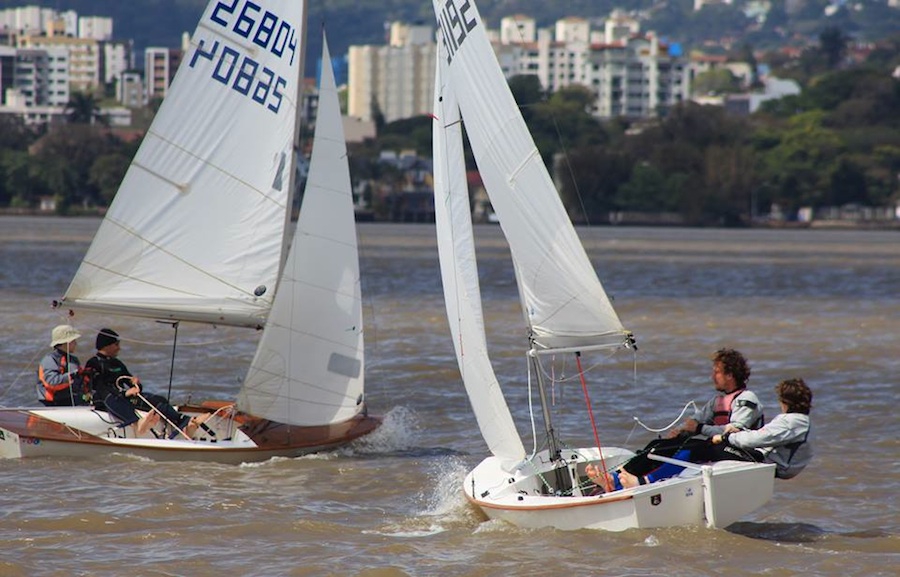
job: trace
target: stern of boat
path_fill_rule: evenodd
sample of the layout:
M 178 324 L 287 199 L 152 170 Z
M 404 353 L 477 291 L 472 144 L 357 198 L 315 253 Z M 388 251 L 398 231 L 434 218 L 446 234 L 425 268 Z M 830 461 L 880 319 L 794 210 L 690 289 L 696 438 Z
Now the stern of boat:
M 703 479 L 706 523 L 709 528 L 724 528 L 761 507 L 771 499 L 774 491 L 775 465 L 737 461 L 722 461 L 705 466 L 701 473 Z

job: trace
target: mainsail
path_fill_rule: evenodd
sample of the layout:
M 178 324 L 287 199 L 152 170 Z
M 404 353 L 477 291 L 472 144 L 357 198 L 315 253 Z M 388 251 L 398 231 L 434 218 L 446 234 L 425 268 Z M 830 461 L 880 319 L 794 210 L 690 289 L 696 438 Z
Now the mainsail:
M 338 97 L 327 44 L 324 39 L 318 109 L 309 174 L 296 231 L 273 305 L 256 354 L 238 398 L 238 409 L 248 413 L 291 425 L 323 425 L 348 419 L 360 411 L 364 385 L 363 319 L 358 254 L 351 184 Z
M 262 14 L 253 2 L 210 2 L 191 40 L 191 45 L 162 104 L 62 302 L 63 306 L 145 317 L 260 327 L 271 305 L 281 264 L 291 185 L 298 86 L 302 61 L 304 9 L 294 0 L 272 0 Z
M 469 140 L 487 191 L 511 250 L 525 318 L 535 350 L 586 349 L 622 345 L 627 336 L 572 226 L 541 157 L 526 126 L 495 57 L 477 8 L 467 0 L 432 0 L 449 69 L 445 79 L 457 97 Z
M 485 336 L 465 168 L 463 157 L 462 131 L 457 102 L 452 90 L 442 82 L 443 58 L 437 59 L 433 131 L 435 216 L 443 285 L 448 318 L 460 372 L 482 434 L 492 454 L 511 464 L 522 461 L 525 452 L 490 362 Z

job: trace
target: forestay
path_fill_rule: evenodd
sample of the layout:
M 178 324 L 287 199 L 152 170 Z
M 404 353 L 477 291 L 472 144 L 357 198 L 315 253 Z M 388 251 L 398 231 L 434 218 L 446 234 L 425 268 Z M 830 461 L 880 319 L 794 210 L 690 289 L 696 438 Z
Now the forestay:
M 459 111 L 453 91 L 442 81 L 444 59 L 438 57 L 436 68 L 433 139 L 434 169 L 435 216 L 443 286 L 448 319 L 460 371 L 480 429 L 491 453 L 511 465 L 519 462 L 525 457 L 525 452 L 490 362 L 486 343 L 463 153 L 462 135 Z
M 288 214 L 299 73 L 302 57 L 303 3 L 292 0 L 268 0 L 260 4 L 242 0 L 235 2 L 210 2 L 191 40 L 191 46 L 82 263 L 64 297 L 63 306 L 146 317 L 260 327 L 270 307 L 281 262 Z
M 322 70 L 317 118 L 309 174 L 296 231 L 273 306 L 256 354 L 238 399 L 238 407 L 245 412 L 290 425 L 323 425 L 348 419 L 360 411 L 364 384 L 364 349 L 362 307 L 357 243 L 351 185 L 339 103 L 327 43 L 323 42 Z
M 535 349 L 586 349 L 607 346 L 621 346 L 628 337 L 609 301 L 566 213 L 494 55 L 477 8 L 468 0 L 433 0 L 449 70 L 447 80 L 457 97 L 468 135 L 482 178 L 511 249 L 523 308 Z

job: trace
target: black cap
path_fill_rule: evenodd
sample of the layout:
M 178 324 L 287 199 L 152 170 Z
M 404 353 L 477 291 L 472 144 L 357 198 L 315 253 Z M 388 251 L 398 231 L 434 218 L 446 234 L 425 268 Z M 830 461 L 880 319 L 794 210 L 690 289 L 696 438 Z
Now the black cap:
M 111 344 L 119 342 L 119 334 L 112 329 L 106 328 L 101 329 L 96 338 L 96 349 L 100 350 Z

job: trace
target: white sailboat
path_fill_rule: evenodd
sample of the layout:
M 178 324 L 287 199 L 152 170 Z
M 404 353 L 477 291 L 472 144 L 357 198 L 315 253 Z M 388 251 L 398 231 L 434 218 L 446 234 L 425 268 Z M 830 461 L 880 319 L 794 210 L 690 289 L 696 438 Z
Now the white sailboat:
M 467 499 L 489 516 L 528 528 L 551 527 L 570 530 L 586 528 L 617 531 L 626 529 L 703 524 L 723 528 L 770 500 L 774 483 L 774 465 L 727 461 L 706 465 L 678 462 L 686 467 L 684 474 L 661 482 L 596 495 L 597 486 L 587 480 L 586 465 L 598 464 L 610 471 L 635 455 L 628 449 L 609 447 L 565 448 L 554 428 L 545 385 L 547 359 L 574 357 L 580 372 L 580 355 L 605 354 L 634 347 L 633 335 L 623 327 L 591 265 L 524 122 L 495 57 L 473 0 L 432 0 L 440 32 L 434 111 L 434 169 L 437 234 L 447 313 L 461 375 L 481 432 L 491 454 L 466 475 L 462 488 Z M 468 197 L 462 155 L 460 117 L 463 122 L 486 189 L 510 248 L 528 335 L 529 386 L 535 380 L 542 407 L 544 447 L 527 454 L 490 363 L 483 322 Z
M 91 406 L 0 409 L 0 457 L 89 456 L 120 452 L 157 459 L 232 462 L 257 461 L 276 456 L 295 456 L 334 448 L 375 430 L 381 419 L 368 416 L 364 399 L 363 324 L 357 242 L 346 148 L 330 55 L 324 45 L 319 104 L 309 176 L 292 243 L 284 241 L 290 221 L 307 3 L 294 0 L 261 0 L 226 3 L 213 0 L 208 4 L 168 94 L 60 305 L 65 308 L 121 315 L 263 329 L 256 353 L 235 403 L 209 402 L 178 408 L 184 415 L 206 415 L 206 428 L 171 440 L 151 430 L 139 436 L 133 427 L 118 427 L 112 415 Z

